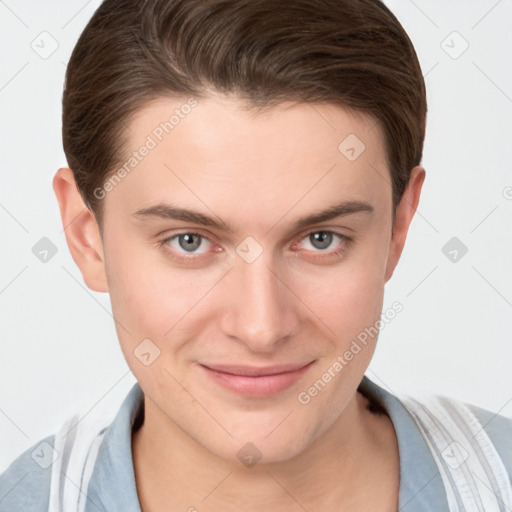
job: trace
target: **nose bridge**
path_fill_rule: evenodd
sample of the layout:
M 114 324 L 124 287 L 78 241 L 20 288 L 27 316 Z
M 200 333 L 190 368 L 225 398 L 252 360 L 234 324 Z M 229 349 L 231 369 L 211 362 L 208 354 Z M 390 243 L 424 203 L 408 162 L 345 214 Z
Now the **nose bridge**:
M 241 257 L 236 260 L 235 267 L 229 275 L 229 310 L 224 328 L 226 334 L 235 337 L 255 351 L 271 351 L 283 338 L 293 334 L 296 324 L 296 317 L 293 310 L 294 306 L 293 294 L 285 284 L 286 280 L 280 274 L 279 270 L 273 262 L 271 251 L 264 251 L 254 261 L 248 262 Z

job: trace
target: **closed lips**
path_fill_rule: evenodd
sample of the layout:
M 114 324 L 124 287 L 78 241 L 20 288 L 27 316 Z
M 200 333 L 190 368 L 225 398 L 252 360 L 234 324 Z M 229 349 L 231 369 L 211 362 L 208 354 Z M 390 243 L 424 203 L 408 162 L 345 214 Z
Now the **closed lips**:
M 311 362 L 307 363 L 290 364 L 267 367 L 242 366 L 205 364 L 201 365 L 213 370 L 222 373 L 241 376 L 255 377 L 268 376 L 293 372 L 311 364 Z

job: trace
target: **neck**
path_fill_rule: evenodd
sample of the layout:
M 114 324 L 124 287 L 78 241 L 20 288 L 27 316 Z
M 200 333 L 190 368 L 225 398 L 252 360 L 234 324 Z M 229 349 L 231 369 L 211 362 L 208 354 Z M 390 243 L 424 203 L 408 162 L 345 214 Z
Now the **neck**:
M 282 462 L 246 467 L 237 462 L 220 458 L 205 449 L 168 419 L 146 396 L 144 424 L 132 435 L 132 448 L 138 493 L 143 512 L 174 509 L 179 510 L 232 510 L 264 510 L 289 509 L 293 502 L 298 509 L 345 510 L 361 509 L 368 504 L 368 495 L 373 500 L 381 494 L 379 502 L 393 505 L 382 510 L 397 510 L 399 470 L 398 449 L 392 424 L 387 416 L 370 412 L 368 399 L 356 392 L 338 419 L 327 431 L 298 456 Z

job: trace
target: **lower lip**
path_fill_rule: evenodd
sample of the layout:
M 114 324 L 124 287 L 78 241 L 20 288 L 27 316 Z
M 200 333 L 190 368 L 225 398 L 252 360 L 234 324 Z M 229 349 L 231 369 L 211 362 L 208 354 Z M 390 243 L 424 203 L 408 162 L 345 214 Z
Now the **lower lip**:
M 279 393 L 290 387 L 298 381 L 307 371 L 313 363 L 313 361 L 307 365 L 297 370 L 278 374 L 261 376 L 250 376 L 236 375 L 225 373 L 200 365 L 213 380 L 229 390 L 246 397 L 269 397 Z

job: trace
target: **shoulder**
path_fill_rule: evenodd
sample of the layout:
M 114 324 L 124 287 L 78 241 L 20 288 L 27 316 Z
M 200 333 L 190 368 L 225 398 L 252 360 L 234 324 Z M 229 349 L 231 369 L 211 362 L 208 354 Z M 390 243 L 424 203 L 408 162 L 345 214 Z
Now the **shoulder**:
M 48 510 L 51 476 L 51 466 L 54 459 L 54 436 L 50 435 L 36 443 L 16 458 L 0 476 L 0 512 L 10 512 L 22 510 L 26 512 L 42 512 Z
M 466 459 L 470 453 L 484 465 L 492 461 L 495 468 L 499 466 L 508 474 L 508 478 L 512 481 L 512 418 L 491 411 L 473 404 L 464 402 L 444 396 L 437 395 L 418 399 L 407 398 L 405 402 L 408 408 L 416 418 L 418 423 L 429 432 L 434 434 L 431 439 L 441 448 L 445 444 L 447 449 L 441 452 L 443 457 L 459 459 L 459 463 Z
M 483 429 L 493 444 L 509 474 L 509 477 L 512 481 L 512 418 L 507 416 L 496 413 L 472 404 L 466 403 L 464 405 L 468 408 L 477 419 Z
M 412 396 L 407 393 L 394 394 L 378 386 L 365 376 L 360 385 L 361 392 L 366 393 L 384 406 L 393 423 L 397 436 L 400 454 L 400 469 L 403 477 L 400 488 L 400 510 L 501 510 L 503 503 L 512 503 L 512 419 L 504 415 L 495 413 L 481 407 L 444 396 L 422 393 Z

